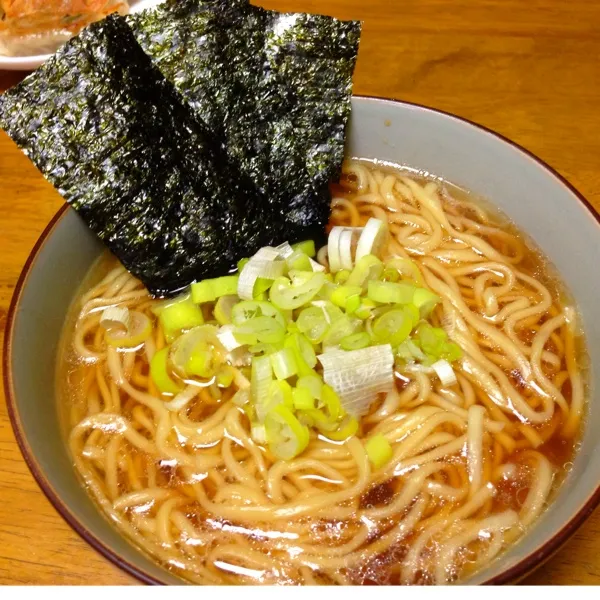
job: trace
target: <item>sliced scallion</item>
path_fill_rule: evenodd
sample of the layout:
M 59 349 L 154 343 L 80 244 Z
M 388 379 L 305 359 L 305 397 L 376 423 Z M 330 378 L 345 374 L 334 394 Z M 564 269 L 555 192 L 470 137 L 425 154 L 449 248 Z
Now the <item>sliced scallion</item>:
M 167 364 L 170 348 L 166 347 L 155 353 L 150 363 L 150 375 L 155 385 L 161 393 L 175 395 L 179 393 L 183 386 L 178 385 L 171 377 L 168 372 Z
M 365 445 L 365 450 L 370 461 L 376 469 L 379 469 L 390 461 L 393 455 L 393 450 L 391 444 L 383 434 L 376 434 L 368 439 Z

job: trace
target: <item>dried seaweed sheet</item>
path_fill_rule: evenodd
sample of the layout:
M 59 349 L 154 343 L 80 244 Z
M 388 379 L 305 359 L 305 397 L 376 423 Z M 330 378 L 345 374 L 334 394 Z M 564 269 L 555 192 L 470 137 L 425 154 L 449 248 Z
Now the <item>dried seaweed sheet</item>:
M 330 17 L 297 13 L 280 13 L 249 5 L 246 0 L 171 0 L 155 10 L 127 17 L 140 44 L 213 131 L 223 132 L 228 153 L 265 196 L 273 214 L 271 222 L 274 241 L 323 238 L 330 210 L 329 183 L 339 177 L 344 149 L 345 131 L 350 111 L 350 98 L 361 28 L 359 22 L 337 20 Z
M 241 178 L 230 170 L 220 144 L 192 114 L 172 85 L 160 73 L 141 49 L 123 19 L 115 16 L 92 26 L 68 43 L 40 69 L 0 98 L 0 124 L 94 231 L 131 271 L 155 294 L 171 293 L 198 277 L 216 275 L 233 264 L 236 258 L 233 233 L 237 225 L 232 217 L 239 207 L 251 206 L 252 200 L 241 187 Z
M 310 238 L 322 240 L 330 209 L 328 183 L 339 175 L 344 149 L 344 135 L 350 109 L 351 83 L 358 43 L 360 25 L 307 15 L 284 15 L 249 6 L 245 0 L 183 0 L 128 20 L 149 59 L 122 18 L 114 16 L 89 28 L 66 45 L 38 71 L 0 98 L 0 124 L 126 267 L 156 295 L 172 294 L 194 280 L 224 274 L 261 246 Z

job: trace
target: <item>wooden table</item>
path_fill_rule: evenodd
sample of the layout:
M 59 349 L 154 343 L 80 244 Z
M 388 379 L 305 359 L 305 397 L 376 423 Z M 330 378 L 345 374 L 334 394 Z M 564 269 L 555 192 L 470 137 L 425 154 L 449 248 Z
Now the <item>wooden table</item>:
M 261 0 L 266 8 L 328 13 L 337 17 L 364 20 L 364 28 L 355 80 L 355 93 L 397 98 L 438 108 L 478 122 L 508 137 L 532 151 L 564 175 L 600 210 L 600 2 L 587 0 L 453 0 Z M 128 584 L 136 582 L 99 555 L 78 537 L 50 505 L 29 473 L 15 441 L 2 397 L 0 404 L 0 584 Z M 34 243 L 63 201 L 4 133 L 0 132 L 0 331 L 2 335 L 11 296 L 20 271 Z M 596 512 L 562 551 L 525 581 L 530 584 L 600 584 L 600 511 Z M 0 73 L 0 91 L 18 82 L 23 74 Z

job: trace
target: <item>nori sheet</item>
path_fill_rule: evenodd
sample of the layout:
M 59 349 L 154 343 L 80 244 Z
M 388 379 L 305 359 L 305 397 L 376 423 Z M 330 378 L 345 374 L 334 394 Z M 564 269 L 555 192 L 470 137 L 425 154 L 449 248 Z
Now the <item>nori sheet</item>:
M 279 13 L 251 5 L 245 0 L 170 0 L 154 10 L 128 17 L 138 41 L 159 67 L 213 131 L 223 132 L 228 153 L 265 196 L 274 214 L 273 242 L 287 239 L 291 242 L 309 238 L 322 241 L 330 212 L 329 183 L 339 178 L 344 149 L 345 131 L 350 112 L 352 78 L 357 56 L 361 25 L 355 21 L 341 21 L 325 16 L 297 13 Z
M 160 73 L 137 43 L 123 17 L 112 16 L 83 31 L 23 82 L 0 97 L 0 124 L 123 264 L 155 294 L 172 293 L 197 277 L 214 276 L 235 263 L 232 210 L 249 205 L 250 199 L 230 184 L 241 181 L 239 175 L 230 170 L 220 142 L 192 114 L 172 85 Z
M 330 209 L 328 184 L 340 175 L 360 25 L 319 16 L 276 13 L 249 5 L 245 0 L 172 0 L 160 8 L 127 18 L 136 38 L 122 17 L 113 16 L 84 30 L 26 80 L 0 97 L 0 124 L 126 267 L 155 295 L 170 295 L 197 279 L 221 275 L 235 268 L 236 261 L 255 252 L 261 246 L 309 239 L 322 240 Z

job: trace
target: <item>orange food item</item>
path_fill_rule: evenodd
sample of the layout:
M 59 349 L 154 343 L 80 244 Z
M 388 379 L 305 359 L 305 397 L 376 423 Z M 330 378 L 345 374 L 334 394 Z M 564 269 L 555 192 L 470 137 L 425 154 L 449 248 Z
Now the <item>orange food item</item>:
M 51 52 L 90 23 L 101 19 L 113 12 L 127 14 L 129 7 L 126 0 L 0 0 L 0 53 L 9 56 L 24 56 Z

